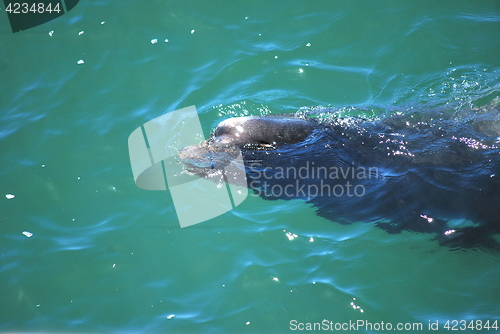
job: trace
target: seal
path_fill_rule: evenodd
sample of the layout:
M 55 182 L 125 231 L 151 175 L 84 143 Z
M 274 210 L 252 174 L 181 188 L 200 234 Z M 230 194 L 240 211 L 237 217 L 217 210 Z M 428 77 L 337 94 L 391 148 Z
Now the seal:
M 207 141 L 178 150 L 178 159 L 189 173 L 205 176 L 219 172 L 241 152 L 244 162 L 240 172 L 246 173 L 249 188 L 258 196 L 267 199 L 303 199 L 315 205 L 318 215 L 343 224 L 361 221 L 372 222 L 390 233 L 399 233 L 405 230 L 435 234 L 439 243 L 452 247 L 499 246 L 492 235 L 500 233 L 500 112 L 496 109 L 478 112 L 465 119 L 453 118 L 453 114 L 413 113 L 390 116 L 373 120 L 369 119 L 335 116 L 334 110 L 322 108 L 321 114 L 330 113 L 331 117 L 326 120 L 315 117 L 279 116 L 256 116 L 232 118 L 221 122 Z M 229 176 L 225 180 L 230 183 L 233 178 Z
M 303 119 L 287 117 L 260 117 L 251 116 L 228 119 L 220 123 L 215 130 L 210 140 L 203 142 L 200 146 L 195 145 L 184 148 L 179 151 L 179 156 L 183 163 L 189 168 L 203 174 L 209 173 L 211 169 L 221 169 L 237 156 L 242 148 L 246 153 L 253 150 L 272 149 L 285 144 L 295 144 L 300 142 L 309 136 L 316 127 L 316 124 Z

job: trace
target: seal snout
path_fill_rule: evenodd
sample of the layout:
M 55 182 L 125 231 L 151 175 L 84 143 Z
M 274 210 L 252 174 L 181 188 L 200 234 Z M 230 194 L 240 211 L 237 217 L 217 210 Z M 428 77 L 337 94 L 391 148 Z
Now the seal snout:
M 178 152 L 178 157 L 182 164 L 183 164 L 189 169 L 222 169 L 228 165 L 237 158 L 240 152 L 236 146 L 232 145 L 224 145 L 216 144 L 206 141 L 199 145 L 193 145 L 182 148 Z
M 183 164 L 188 167 L 195 168 L 210 168 L 212 163 L 211 164 L 211 160 L 212 160 L 208 151 L 203 149 L 198 145 L 193 145 L 182 148 L 178 152 L 178 157 Z

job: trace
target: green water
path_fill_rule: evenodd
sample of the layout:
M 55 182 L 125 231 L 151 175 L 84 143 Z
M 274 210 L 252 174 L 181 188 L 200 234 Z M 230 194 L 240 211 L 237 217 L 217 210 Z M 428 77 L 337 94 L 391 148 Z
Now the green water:
M 392 236 L 370 224 L 340 225 L 317 216 L 313 207 L 302 201 L 268 201 L 252 196 L 231 212 L 192 227 L 180 229 L 169 192 L 144 191 L 135 186 L 130 167 L 127 139 L 132 130 L 163 113 L 196 104 L 206 134 L 222 119 L 235 115 L 294 112 L 304 106 L 376 106 L 390 110 L 445 107 L 452 111 L 485 104 L 500 95 L 500 2 L 471 0 L 449 1 L 236 1 L 82 0 L 73 10 L 58 19 L 13 35 L 2 7 L 0 19 L 0 332 L 289 333 L 292 319 L 302 323 L 328 321 L 339 323 L 362 320 L 374 323 L 422 323 L 426 333 L 429 322 L 438 322 L 442 333 L 447 320 L 500 321 L 500 252 L 484 249 L 453 251 L 438 245 L 431 235 L 406 232 Z M 385 332 L 360 328 L 357 332 Z M 468 328 L 460 333 L 479 333 Z

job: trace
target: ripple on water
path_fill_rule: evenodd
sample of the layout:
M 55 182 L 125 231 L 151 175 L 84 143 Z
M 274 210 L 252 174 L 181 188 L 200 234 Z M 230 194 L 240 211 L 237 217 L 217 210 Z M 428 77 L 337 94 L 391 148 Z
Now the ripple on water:
M 79 219 L 78 222 L 74 222 L 70 224 L 61 224 L 61 222 L 41 217 L 33 217 L 32 219 L 39 224 L 39 228 L 41 232 L 37 233 L 37 236 L 51 241 L 52 246 L 44 250 L 49 253 L 54 252 L 73 250 L 81 250 L 95 247 L 97 240 L 120 228 L 118 223 L 124 214 L 119 214 L 114 214 L 107 218 L 88 224 L 81 223 L 83 219 Z

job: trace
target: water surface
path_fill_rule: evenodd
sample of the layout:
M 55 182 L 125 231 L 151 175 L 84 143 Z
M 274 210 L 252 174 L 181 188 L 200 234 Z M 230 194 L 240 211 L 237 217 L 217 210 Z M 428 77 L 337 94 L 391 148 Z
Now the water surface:
M 305 106 L 376 106 L 387 112 L 444 108 L 452 112 L 485 105 L 500 94 L 500 7 L 498 1 L 413 2 L 389 1 L 254 1 L 242 4 L 231 1 L 82 1 L 70 12 L 54 21 L 13 35 L 5 15 L 0 12 L 0 196 L 0 332 L 61 332 L 276 333 L 289 332 L 291 320 L 303 323 L 327 320 L 339 323 L 360 320 L 376 323 L 423 323 L 439 321 L 441 331 L 446 320 L 500 320 L 500 253 L 486 249 L 454 251 L 438 245 L 430 235 L 406 232 L 392 236 L 370 224 L 341 225 L 317 216 L 313 207 L 302 201 L 271 201 L 250 197 L 234 210 L 205 223 L 180 230 L 169 192 L 144 191 L 136 187 L 131 174 L 127 144 L 128 135 L 141 124 L 165 113 L 196 104 L 206 136 L 217 122 L 231 116 L 294 112 Z

